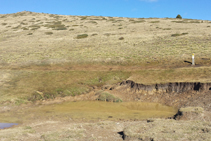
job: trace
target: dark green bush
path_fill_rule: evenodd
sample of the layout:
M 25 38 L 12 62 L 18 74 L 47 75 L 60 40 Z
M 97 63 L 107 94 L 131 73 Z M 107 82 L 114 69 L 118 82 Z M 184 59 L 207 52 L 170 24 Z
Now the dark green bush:
M 181 19 L 182 19 L 181 15 L 179 13 L 176 17 L 176 18 Z

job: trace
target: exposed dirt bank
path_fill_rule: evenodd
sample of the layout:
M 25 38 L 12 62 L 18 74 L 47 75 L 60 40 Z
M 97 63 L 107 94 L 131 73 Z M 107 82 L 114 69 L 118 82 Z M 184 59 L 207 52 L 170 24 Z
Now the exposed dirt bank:
M 116 96 L 118 96 L 124 101 L 133 101 L 152 102 L 156 102 L 171 106 L 174 106 L 178 108 L 190 106 L 198 106 L 202 107 L 206 110 L 210 111 L 210 109 L 211 103 L 210 105 L 211 94 L 210 96 L 211 83 L 189 82 L 179 82 L 162 84 L 146 85 L 136 83 L 130 80 L 127 80 L 122 82 L 115 86 L 104 88 L 105 89 Z

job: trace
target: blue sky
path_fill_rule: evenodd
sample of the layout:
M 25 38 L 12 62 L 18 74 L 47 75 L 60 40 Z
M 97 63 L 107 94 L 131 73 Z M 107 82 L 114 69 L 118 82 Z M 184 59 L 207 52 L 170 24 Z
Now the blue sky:
M 20 12 L 25 10 L 34 12 L 56 14 L 68 15 L 97 16 L 104 16 L 121 17 L 144 18 L 154 17 L 161 18 L 169 17 L 170 18 L 175 18 L 179 13 L 183 18 L 198 19 L 207 20 L 211 20 L 211 0 L 0 0 L 0 14 L 6 14 Z

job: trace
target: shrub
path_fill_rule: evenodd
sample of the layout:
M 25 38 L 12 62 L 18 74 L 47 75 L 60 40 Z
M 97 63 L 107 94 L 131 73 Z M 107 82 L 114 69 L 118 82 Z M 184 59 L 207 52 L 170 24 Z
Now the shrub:
M 54 33 L 52 32 L 45 32 L 46 35 L 52 35 Z
M 98 98 L 96 99 L 100 101 L 114 102 L 122 102 L 122 100 L 120 98 L 116 97 L 111 94 L 107 92 L 101 92 Z
M 7 23 L 2 23 L 2 25 L 7 25 Z
M 30 30 L 28 28 L 24 27 L 21 29 L 26 30 Z
M 189 33 L 181 33 L 183 34 L 175 33 L 177 34 L 173 34 L 170 36 L 175 37 L 188 34 Z
M 124 40 L 124 37 L 120 37 L 119 40 Z
M 176 17 L 176 18 L 181 19 L 182 19 L 181 15 L 179 13 Z
M 54 30 L 65 30 L 68 28 L 64 26 L 66 25 L 64 25 L 60 22 L 62 21 L 58 21 L 56 22 L 52 22 L 48 24 L 44 25 L 46 26 L 44 27 L 51 28 Z
M 94 36 L 99 35 L 95 33 L 90 36 Z
M 29 33 L 26 35 L 32 35 L 34 33 Z
M 77 35 L 76 39 L 77 38 L 78 39 L 87 38 L 88 36 L 88 34 L 80 34 L 82 35 Z
M 161 21 L 152 21 L 149 23 L 159 23 Z
M 171 30 L 171 28 L 163 28 L 163 30 Z
M 40 28 L 40 26 L 38 25 L 33 25 L 29 26 L 31 29 L 32 30 L 36 30 Z

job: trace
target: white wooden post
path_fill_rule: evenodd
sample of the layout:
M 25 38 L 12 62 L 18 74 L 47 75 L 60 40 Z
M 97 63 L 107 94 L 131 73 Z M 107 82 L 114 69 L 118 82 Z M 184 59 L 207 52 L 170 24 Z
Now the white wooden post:
M 194 54 L 193 52 L 192 57 L 192 65 L 195 65 Z

